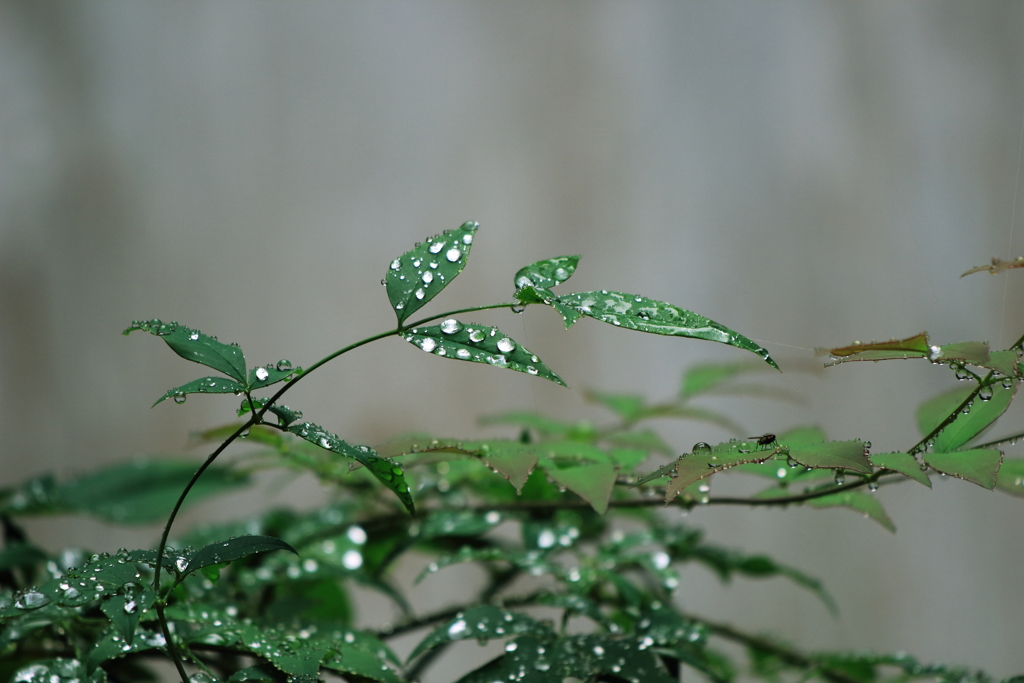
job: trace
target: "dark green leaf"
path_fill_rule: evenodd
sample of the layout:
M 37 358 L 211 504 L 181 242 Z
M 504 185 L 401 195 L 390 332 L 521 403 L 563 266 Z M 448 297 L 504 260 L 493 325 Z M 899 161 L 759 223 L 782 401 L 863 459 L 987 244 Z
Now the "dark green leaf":
M 517 291 L 529 287 L 549 289 L 569 279 L 574 272 L 581 256 L 575 255 L 571 256 L 563 256 L 536 262 L 522 268 L 515 275 L 515 284 Z
M 443 624 L 428 635 L 418 644 L 408 658 L 409 662 L 421 654 L 441 644 L 468 639 L 486 640 L 506 638 L 510 636 L 536 631 L 541 628 L 537 621 L 527 615 L 509 611 L 492 605 L 477 605 L 457 614 L 454 618 Z
M 58 500 L 70 509 L 124 524 L 146 524 L 166 517 L 184 487 L 188 483 L 199 465 L 193 462 L 176 460 L 144 460 L 132 463 L 120 464 L 89 474 L 60 486 L 55 493 Z M 197 482 L 186 501 L 186 505 L 192 505 L 204 498 L 238 488 L 249 483 L 247 477 L 233 473 L 225 467 L 211 466 Z
M 790 448 L 788 456 L 798 463 L 807 467 L 815 468 L 844 469 L 870 474 L 872 470 L 870 463 L 865 454 L 864 442 L 856 441 L 845 441 L 827 442 L 795 448 Z
M 152 606 L 156 598 L 155 593 L 148 589 L 143 589 L 136 594 L 126 595 L 114 595 L 105 600 L 100 607 L 120 634 L 126 644 L 132 645 L 135 632 L 141 614 Z
M 255 390 L 269 386 L 285 380 L 296 374 L 302 374 L 302 368 L 293 368 L 289 362 L 285 361 L 281 361 L 276 364 L 268 364 L 250 369 L 248 373 L 248 381 L 250 390 Z
M 517 290 L 515 294 L 517 301 L 525 305 L 534 304 L 549 304 L 554 300 L 555 296 L 550 290 L 542 288 L 537 288 L 530 286 Z
M 233 538 L 226 541 L 214 543 L 201 548 L 189 557 L 187 565 L 183 573 L 189 573 L 213 565 L 231 562 L 254 554 L 283 549 L 298 554 L 292 546 L 282 540 L 268 536 L 254 535 Z
M 242 351 L 238 346 L 221 343 L 215 338 L 174 322 L 168 323 L 155 319 L 150 321 L 136 321 L 123 333 L 128 334 L 133 331 L 140 330 L 148 332 L 163 339 L 172 350 L 183 358 L 209 367 L 229 376 L 242 383 L 246 382 L 245 360 Z
M 1024 459 L 1004 459 L 997 475 L 996 488 L 1006 493 L 1020 497 L 1024 497 Z
M 496 328 L 470 323 L 464 325 L 452 317 L 443 321 L 440 325 L 410 329 L 402 335 L 405 340 L 423 350 L 441 357 L 491 365 L 541 377 L 565 386 L 564 381 L 552 371 L 535 355 Z
M 893 453 L 872 454 L 868 457 L 875 467 L 888 469 L 902 474 L 931 488 L 931 482 L 926 471 L 922 471 L 921 467 L 913 456 L 904 452 L 897 452 Z
M 240 683 L 250 681 L 262 681 L 273 682 L 274 678 L 266 664 L 261 666 L 251 666 L 237 671 L 228 678 L 228 683 Z
M 978 395 L 966 414 L 961 414 L 938 434 L 934 442 L 934 452 L 949 452 L 957 450 L 969 442 L 998 419 L 1008 407 L 1020 383 L 1015 381 L 1009 390 L 999 385 L 991 386 L 991 399 L 983 402 Z M 947 392 L 922 404 L 917 411 L 917 422 L 923 436 L 928 434 L 954 412 L 972 392 L 974 387 L 964 387 Z
M 197 393 L 232 393 L 238 395 L 244 391 L 244 386 L 231 379 L 210 376 L 201 378 L 169 390 L 152 405 L 155 406 L 165 400 L 173 397 L 176 403 L 182 403 L 186 394 Z
M 877 522 L 890 531 L 894 533 L 896 527 L 875 496 L 857 491 L 844 491 L 839 493 L 828 495 L 806 501 L 806 505 L 817 508 L 846 507 L 852 509 Z
M 305 440 L 327 450 L 355 460 L 367 468 L 375 478 L 396 494 L 410 514 L 415 514 L 415 506 L 401 467 L 391 459 L 379 457 L 373 450 L 365 446 L 352 446 L 316 424 L 305 422 L 299 425 L 290 426 L 288 430 Z
M 922 457 L 929 466 L 940 472 L 969 481 L 990 490 L 996 486 L 997 476 L 1002 460 L 1002 454 L 999 450 L 978 449 L 945 453 L 925 453 Z
M 402 679 L 391 665 L 387 661 L 380 658 L 374 650 L 345 642 L 333 643 L 334 652 L 328 655 L 321 665 L 325 668 L 359 677 L 359 679 L 352 678 L 348 680 L 362 680 L 379 681 L 383 683 L 399 683 Z
M 18 670 L 11 679 L 11 681 L 30 683 L 106 683 L 108 679 L 103 669 L 98 669 L 88 674 L 85 665 L 76 659 L 57 658 L 39 661 Z
M 721 325 L 702 316 L 667 303 L 629 294 L 603 291 L 577 293 L 559 297 L 558 302 L 592 318 L 623 328 L 658 334 L 702 339 L 722 343 L 753 352 L 773 367 L 779 368 L 767 351 L 749 339 Z
M 158 631 L 148 630 L 137 630 L 131 644 L 122 642 L 122 638 L 116 630 L 110 630 L 99 640 L 98 640 L 86 657 L 86 667 L 92 669 L 109 660 L 122 657 L 129 653 L 140 652 L 164 647 L 166 643 L 164 636 Z
M 453 280 L 464 269 L 478 224 L 474 222 L 466 222 L 459 228 L 428 239 L 426 243 L 417 246 L 391 262 L 385 276 L 386 292 L 395 311 L 400 325 L 413 313 L 426 304 Z

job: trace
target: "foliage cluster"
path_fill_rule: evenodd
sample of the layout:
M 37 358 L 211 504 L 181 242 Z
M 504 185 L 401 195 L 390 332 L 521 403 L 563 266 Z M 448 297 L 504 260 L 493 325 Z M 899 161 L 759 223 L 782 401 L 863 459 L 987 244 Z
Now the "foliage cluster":
M 460 683 L 593 681 L 661 683 L 677 682 L 684 666 L 715 683 L 745 678 L 860 683 L 922 679 L 989 682 L 983 673 L 917 661 L 907 654 L 806 652 L 684 610 L 672 600 L 682 564 L 699 562 L 722 577 L 781 578 L 812 591 L 830 611 L 837 608 L 821 582 L 777 560 L 721 547 L 658 508 L 710 505 L 846 507 L 895 530 L 874 492 L 882 485 L 908 481 L 927 486 L 935 472 L 1017 496 L 1024 496 L 1024 459 L 1006 459 L 999 447 L 1024 435 L 1016 433 L 977 443 L 1007 409 L 1024 378 L 1021 339 L 1004 351 L 976 342 L 936 345 L 923 333 L 901 340 L 833 348 L 830 363 L 919 358 L 950 369 L 967 384 L 922 403 L 917 416 L 922 438 L 902 452 L 874 453 L 868 440 L 832 441 L 814 426 L 748 438 L 729 418 L 700 404 L 704 396 L 727 393 L 772 394 L 766 386 L 743 383 L 750 372 L 779 367 L 754 341 L 704 317 L 663 302 L 617 292 L 554 293 L 578 267 L 578 255 L 535 262 L 514 274 L 515 300 L 407 320 L 463 271 L 478 227 L 471 222 L 417 245 L 388 265 L 383 283 L 397 318 L 397 327 L 346 346 L 304 369 L 286 360 L 249 367 L 241 348 L 175 322 L 137 321 L 127 330 L 154 334 L 180 356 L 216 372 L 169 390 L 156 401 L 184 402 L 189 394 L 222 393 L 242 397 L 238 422 L 200 435 L 216 447 L 201 466 L 175 459 L 132 462 L 63 482 L 46 475 L 0 491 L 4 544 L 0 560 L 0 680 L 55 683 L 153 680 L 152 661 L 171 659 L 183 683 L 222 681 L 413 681 L 458 641 L 502 642 L 498 656 L 461 677 Z M 397 335 L 432 356 L 512 370 L 563 384 L 562 379 L 530 350 L 495 327 L 465 320 L 474 311 L 505 308 L 518 312 L 531 305 L 551 306 L 568 329 L 583 316 L 629 330 L 714 341 L 752 352 L 760 360 L 698 366 L 686 372 L 677 397 L 656 404 L 634 395 L 593 393 L 588 396 L 616 418 L 602 427 L 526 412 L 492 416 L 484 424 L 514 426 L 520 437 L 465 440 L 429 434 L 400 435 L 378 448 L 350 444 L 280 401 L 286 392 L 325 363 L 371 341 Z M 170 540 L 174 519 L 183 504 L 246 486 L 253 472 L 271 467 L 312 473 L 336 492 L 330 504 L 309 512 L 273 509 L 253 518 L 196 528 Z M 124 523 L 155 522 L 171 512 L 156 548 L 93 553 L 78 548 L 49 552 L 28 539 L 18 521 L 32 515 L 78 513 Z M 410 552 L 431 557 L 420 579 L 458 563 L 474 563 L 489 577 L 482 591 L 436 613 L 416 614 L 392 571 Z M 702 419 L 737 434 L 721 444 L 698 443 L 681 455 L 649 426 L 652 418 Z M 377 591 L 395 604 L 401 619 L 355 629 L 351 586 Z M 710 496 L 710 477 L 736 473 L 763 478 L 765 489 L 748 499 Z M 390 638 L 419 632 L 419 644 L 402 660 L 388 646 Z M 215 463 L 228 446 L 241 439 L 254 447 Z M 744 647 L 746 659 L 725 655 L 722 642 Z

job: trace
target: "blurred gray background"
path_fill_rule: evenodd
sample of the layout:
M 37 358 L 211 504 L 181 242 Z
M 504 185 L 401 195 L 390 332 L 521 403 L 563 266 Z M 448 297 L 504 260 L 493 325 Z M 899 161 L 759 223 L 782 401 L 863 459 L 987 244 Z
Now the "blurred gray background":
M 135 317 L 174 319 L 242 345 L 253 363 L 285 357 L 302 366 L 394 322 L 380 279 L 390 260 L 427 236 L 472 219 L 481 223 L 468 268 L 424 313 L 509 299 L 514 270 L 533 260 L 575 252 L 585 255 L 568 290 L 606 288 L 635 292 L 690 308 L 762 342 L 789 372 L 765 380 L 804 396 L 803 407 L 737 399 L 717 402 L 754 434 L 819 423 L 834 438 L 869 438 L 877 451 L 908 448 L 917 438 L 913 414 L 918 402 L 956 384 L 949 371 L 918 362 L 850 365 L 807 374 L 811 348 L 929 331 L 938 343 L 981 339 L 1008 345 L 1024 326 L 1024 272 L 957 278 L 968 267 L 1024 253 L 1024 208 L 1017 176 L 1024 108 L 1024 2 L 490 2 L 2 2 L 0 8 L 0 384 L 3 486 L 52 469 L 64 477 L 141 454 L 186 453 L 187 434 L 229 420 L 235 397 L 194 397 L 184 405 L 148 406 L 168 388 L 200 375 L 153 338 L 118 334 Z M 937 480 L 932 491 L 911 483 L 878 492 L 900 531 L 894 535 L 848 511 L 701 509 L 687 517 L 722 544 L 769 552 L 827 580 L 843 613 L 832 620 L 814 599 L 781 581 L 723 586 L 703 570 L 686 570 L 678 598 L 688 609 L 754 630 L 772 630 L 806 648 L 906 650 L 924 660 L 967 663 L 1004 677 L 1024 671 L 1023 501 L 967 484 Z M 569 391 L 516 373 L 427 357 L 394 338 L 360 350 L 297 386 L 287 402 L 352 442 L 374 444 L 411 429 L 461 437 L 490 433 L 475 425 L 480 413 L 516 409 L 552 411 L 565 419 L 606 419 L 582 398 L 586 388 L 670 397 L 688 364 L 749 357 L 718 344 L 631 334 L 589 320 L 565 332 L 553 312 L 537 309 L 520 316 L 493 311 L 473 319 L 502 326 L 567 379 Z M 63 518 L 32 523 L 49 547 L 72 543 L 99 550 L 152 542 L 157 531 Z M 196 507 L 183 521 L 241 516 L 271 501 L 307 506 L 325 493 L 305 479 L 260 496 L 250 494 Z M 699 424 L 660 425 L 677 450 L 729 435 Z M 995 432 L 1021 431 L 1024 412 L 1015 407 Z

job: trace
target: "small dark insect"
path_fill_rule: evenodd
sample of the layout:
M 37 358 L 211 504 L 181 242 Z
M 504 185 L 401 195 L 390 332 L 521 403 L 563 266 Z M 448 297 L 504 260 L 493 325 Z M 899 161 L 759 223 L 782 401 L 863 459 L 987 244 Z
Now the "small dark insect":
M 776 434 L 767 433 L 760 436 L 747 437 L 752 440 L 756 440 L 756 443 L 763 449 L 775 443 L 776 443 Z

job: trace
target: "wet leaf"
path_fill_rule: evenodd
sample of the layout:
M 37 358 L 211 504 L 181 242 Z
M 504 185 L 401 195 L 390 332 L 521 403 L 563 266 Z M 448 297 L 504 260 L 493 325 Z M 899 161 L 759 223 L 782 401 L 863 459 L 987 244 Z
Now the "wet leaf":
M 219 377 L 210 376 L 195 380 L 169 390 L 153 404 L 154 407 L 168 398 L 175 398 L 177 402 L 183 402 L 185 394 L 202 393 L 228 393 L 239 394 L 244 390 L 244 386 L 233 380 Z
M 958 343 L 948 344 L 940 346 L 940 352 L 935 356 L 935 360 L 941 361 L 954 360 L 962 360 L 975 365 L 982 366 L 987 366 L 990 361 L 990 354 L 989 345 L 984 342 L 962 342 Z
M 872 470 L 870 463 L 864 452 L 864 443 L 860 441 L 835 441 L 797 447 L 790 447 L 789 456 L 793 460 L 802 465 L 813 468 L 844 469 L 870 474 Z
M 123 334 L 128 334 L 137 330 L 145 331 L 162 338 L 172 350 L 183 358 L 207 366 L 233 378 L 242 384 L 246 381 L 245 360 L 241 349 L 237 346 L 221 343 L 214 338 L 175 322 L 167 323 L 155 320 L 134 322 Z
M 990 490 L 996 486 L 997 476 L 1002 460 L 1002 454 L 999 450 L 977 449 L 973 450 L 950 452 L 924 453 L 922 457 L 927 464 L 939 472 L 969 481 Z
M 459 613 L 452 619 L 444 623 L 429 634 L 420 642 L 408 657 L 408 662 L 441 644 L 468 639 L 484 640 L 499 639 L 534 631 L 542 630 L 540 624 L 528 615 L 509 611 L 493 605 L 478 605 Z
M 607 510 L 609 501 L 617 476 L 617 471 L 614 465 L 610 463 L 598 463 L 572 467 L 559 468 L 548 461 L 542 461 L 542 467 L 546 462 L 550 463 L 545 468 L 545 473 L 558 484 L 570 490 L 588 502 L 598 513 L 603 515 Z
M 302 368 L 294 368 L 289 364 L 281 369 L 277 369 L 279 364 L 269 364 L 255 367 L 249 370 L 248 375 L 248 381 L 250 390 L 255 390 L 269 386 L 285 380 L 293 375 L 302 373 Z
M 997 475 L 996 488 L 1006 493 L 1020 497 L 1024 497 L 1024 459 L 1004 459 Z
M 10 680 L 18 682 L 31 683 L 106 683 L 108 679 L 106 673 L 103 669 L 98 668 L 91 672 L 86 672 L 86 666 L 77 659 L 57 658 L 38 661 L 18 669 Z
M 423 350 L 441 357 L 490 365 L 513 370 L 546 379 L 565 386 L 565 382 L 530 351 L 494 327 L 470 323 L 464 324 L 450 317 L 438 325 L 410 329 L 402 335 L 405 340 Z
M 760 463 L 775 455 L 775 450 L 759 450 L 755 442 L 742 442 L 719 444 L 706 452 L 694 453 L 680 457 L 675 464 L 675 475 L 670 480 L 666 490 L 665 499 L 666 505 L 690 485 L 713 474 L 738 465 L 748 463 Z
M 998 419 L 1008 407 L 1020 383 L 1015 381 L 1009 390 L 998 385 L 991 386 L 991 400 L 986 402 L 977 397 L 966 415 L 961 414 L 935 438 L 933 451 L 938 452 L 949 452 L 957 450 L 969 442 Z M 922 404 L 917 411 L 917 422 L 923 436 L 928 434 L 951 414 L 972 393 L 973 387 L 963 387 L 947 392 Z
M 1016 351 L 1002 351 L 990 352 L 989 357 L 989 362 L 982 367 L 993 369 L 1002 374 L 1008 376 L 1012 376 L 1015 374 L 1014 370 L 1017 359 Z
M 101 609 L 107 616 L 127 644 L 132 646 L 134 636 L 141 614 L 152 606 L 156 598 L 155 593 L 148 589 L 142 589 L 135 595 L 115 595 L 108 598 L 100 605 Z
M 399 683 L 403 680 L 389 663 L 377 656 L 376 652 L 368 648 L 344 642 L 334 644 L 335 651 L 328 655 L 321 663 L 321 667 L 347 674 L 351 674 L 359 680 L 379 681 L 383 683 Z
M 722 343 L 755 353 L 775 369 L 779 368 L 767 351 L 749 339 L 723 326 L 700 315 L 664 302 L 628 294 L 603 290 L 571 294 L 559 297 L 558 302 L 582 314 L 612 325 L 643 332 L 708 340 Z
M 991 259 L 991 264 L 987 266 L 980 266 L 970 269 L 963 273 L 960 277 L 979 272 L 987 271 L 991 274 L 997 274 L 1005 271 L 1011 269 L 1024 267 L 1024 256 L 1020 256 L 1010 261 L 1004 261 L 996 256 Z
M 854 510 L 875 521 L 894 534 L 896 529 L 894 524 L 876 497 L 869 494 L 857 491 L 843 491 L 838 493 L 812 499 L 805 502 L 809 507 L 820 508 L 845 507 Z
M 200 549 L 190 556 L 186 567 L 182 573 L 186 574 L 213 565 L 231 562 L 255 554 L 279 550 L 287 550 L 298 555 L 297 551 L 289 544 L 279 539 L 268 536 L 258 535 L 251 535 L 234 538 L 208 545 Z
M 930 354 L 929 342 L 927 332 L 922 332 L 902 340 L 892 340 L 885 342 L 871 342 L 866 344 L 856 343 L 847 346 L 828 349 L 826 352 L 836 358 L 845 358 L 853 360 L 877 360 L 894 358 L 926 357 Z
M 514 281 L 517 290 L 529 287 L 549 289 L 569 279 L 574 272 L 581 256 L 576 255 L 553 258 L 536 262 L 522 268 L 515 274 Z
M 480 445 L 487 447 L 480 450 L 480 458 L 485 464 L 507 478 L 517 491 L 521 491 L 532 471 L 538 462 L 538 456 L 534 447 L 516 442 L 487 441 Z
M 468 222 L 456 229 L 433 237 L 391 262 L 385 276 L 386 291 L 390 302 L 395 311 L 400 325 L 413 313 L 430 301 L 462 271 L 466 263 L 474 236 L 479 226 L 476 222 Z
M 365 446 L 352 446 L 318 425 L 308 422 L 289 427 L 288 431 L 297 435 L 303 439 L 324 449 L 354 460 L 366 467 L 375 478 L 396 494 L 410 514 L 415 514 L 415 507 L 410 490 L 401 467 L 391 459 L 379 457 L 373 450 Z
M 904 452 L 895 452 L 893 453 L 870 454 L 869 459 L 875 467 L 884 468 L 898 472 L 931 488 L 931 482 L 926 471 L 921 470 L 919 463 L 912 455 Z

